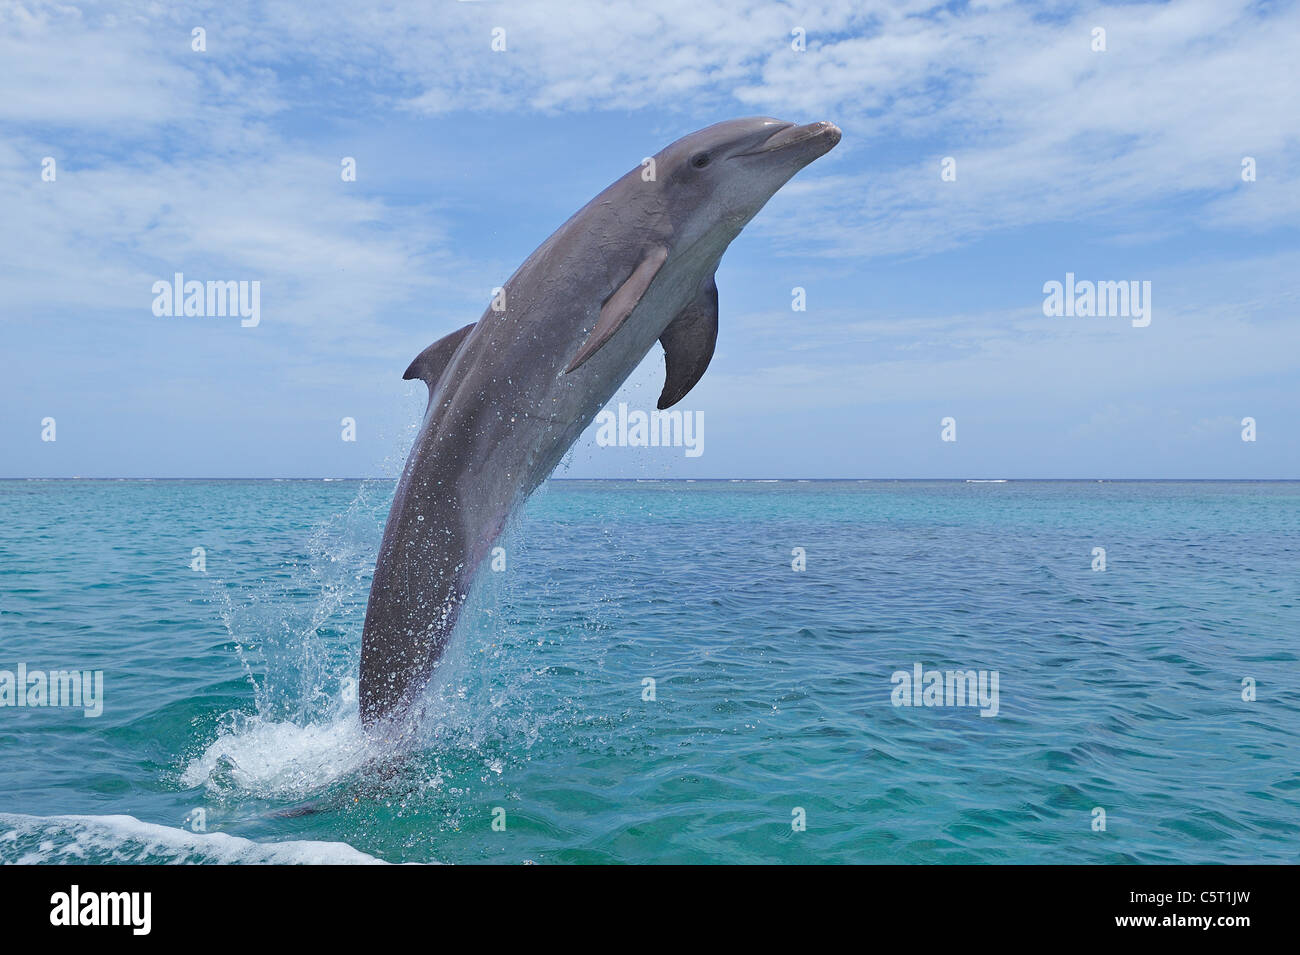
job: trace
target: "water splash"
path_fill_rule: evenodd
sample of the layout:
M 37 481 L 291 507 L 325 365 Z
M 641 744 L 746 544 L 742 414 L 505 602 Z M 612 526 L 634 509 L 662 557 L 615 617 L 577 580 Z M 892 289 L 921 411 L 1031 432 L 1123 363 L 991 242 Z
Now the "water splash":
M 300 797 L 330 786 L 364 766 L 374 755 L 361 728 L 356 703 L 356 679 L 362 618 L 390 484 L 363 481 L 348 508 L 318 524 L 304 541 L 302 554 L 294 555 L 252 587 L 241 581 L 215 580 L 213 590 L 219 613 L 253 693 L 254 712 L 232 711 L 220 719 L 216 738 L 182 769 L 179 782 L 187 788 L 203 786 L 217 795 L 241 792 L 267 797 Z
M 468 600 L 463 618 L 402 738 L 381 742 L 369 739 L 359 720 L 356 677 L 365 602 L 392 485 L 365 481 L 346 510 L 319 523 L 308 536 L 301 552 L 251 588 L 245 582 L 215 581 L 214 591 L 222 620 L 253 693 L 254 711 L 228 711 L 218 722 L 216 736 L 179 769 L 179 784 L 221 798 L 304 799 L 333 788 L 390 794 L 406 790 L 397 767 L 427 786 L 429 776 L 436 777 L 437 750 L 458 767 L 481 761 L 485 774 L 500 774 L 511 752 L 526 752 L 539 738 L 540 721 L 517 704 L 537 675 L 526 663 L 537 640 L 531 629 L 513 626 L 511 574 L 483 573 Z M 514 561 L 526 552 L 515 520 L 500 540 Z

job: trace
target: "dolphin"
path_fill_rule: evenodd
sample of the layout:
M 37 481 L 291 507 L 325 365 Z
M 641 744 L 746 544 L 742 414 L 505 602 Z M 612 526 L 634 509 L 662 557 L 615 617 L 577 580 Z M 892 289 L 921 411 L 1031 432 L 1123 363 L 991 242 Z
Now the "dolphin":
M 665 354 L 666 379 L 657 407 L 664 410 L 681 400 L 702 377 L 714 352 L 718 329 L 718 293 L 714 278 L 721 256 L 742 229 L 790 178 L 839 143 L 841 131 L 829 121 L 799 125 L 762 116 L 721 122 L 681 138 L 617 180 L 571 217 L 523 262 L 479 319 L 431 344 L 412 361 L 403 379 L 422 379 L 429 388 L 425 415 L 400 477 L 378 554 L 364 622 L 358 687 L 361 718 L 366 728 L 387 727 L 405 716 L 424 689 L 450 637 L 482 563 L 518 508 L 546 477 L 658 340 Z

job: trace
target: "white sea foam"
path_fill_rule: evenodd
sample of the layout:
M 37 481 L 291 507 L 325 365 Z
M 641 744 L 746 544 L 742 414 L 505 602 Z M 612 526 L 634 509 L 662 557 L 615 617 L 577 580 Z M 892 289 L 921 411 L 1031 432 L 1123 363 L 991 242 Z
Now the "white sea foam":
M 182 770 L 180 781 L 186 787 L 206 786 L 211 791 L 235 790 L 267 798 L 305 796 L 318 791 L 359 770 L 376 755 L 360 725 L 354 707 L 350 713 L 331 722 L 301 725 L 289 722 L 274 722 L 258 717 L 244 717 L 231 721 L 211 744 Z
M 129 815 L 65 815 L 45 817 L 0 812 L 0 862 L 22 864 L 92 863 L 215 864 L 387 864 L 342 842 L 304 841 L 259 842 L 218 832 L 200 833 L 142 821 Z

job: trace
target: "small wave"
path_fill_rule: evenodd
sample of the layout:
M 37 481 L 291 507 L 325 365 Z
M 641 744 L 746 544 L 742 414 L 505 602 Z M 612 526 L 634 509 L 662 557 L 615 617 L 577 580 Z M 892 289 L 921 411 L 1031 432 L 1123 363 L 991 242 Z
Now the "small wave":
M 0 863 L 18 864 L 387 864 L 343 842 L 305 841 L 258 842 L 220 832 L 200 833 L 143 821 L 128 815 L 65 815 L 45 817 L 0 812 Z

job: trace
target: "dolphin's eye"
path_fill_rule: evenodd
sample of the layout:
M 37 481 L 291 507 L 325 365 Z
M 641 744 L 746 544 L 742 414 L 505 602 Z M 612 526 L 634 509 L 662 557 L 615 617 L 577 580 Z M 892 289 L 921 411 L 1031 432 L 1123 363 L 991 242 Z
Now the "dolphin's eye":
M 690 162 L 693 167 L 698 168 L 703 168 L 709 164 L 711 157 L 707 152 L 699 152 L 692 156 Z

